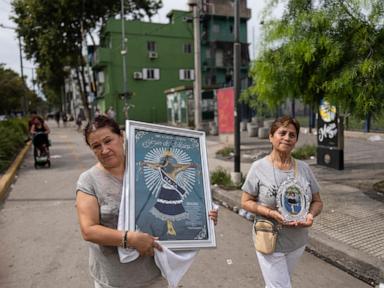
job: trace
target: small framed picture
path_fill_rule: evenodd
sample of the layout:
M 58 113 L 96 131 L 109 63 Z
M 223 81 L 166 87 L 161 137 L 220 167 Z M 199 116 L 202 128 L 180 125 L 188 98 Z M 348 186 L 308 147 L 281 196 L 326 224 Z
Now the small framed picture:
M 126 121 L 127 164 L 125 189 L 127 189 L 129 211 L 128 215 L 129 229 L 144 232 L 160 238 L 160 243 L 171 249 L 187 250 L 199 248 L 215 247 L 216 243 L 213 222 L 207 215 L 212 205 L 204 132 L 133 121 Z
M 310 188 L 304 189 L 295 178 L 287 178 L 280 186 L 277 192 L 277 206 L 280 212 L 284 218 L 286 222 L 293 221 L 305 221 L 309 209 L 310 201 L 307 191 Z

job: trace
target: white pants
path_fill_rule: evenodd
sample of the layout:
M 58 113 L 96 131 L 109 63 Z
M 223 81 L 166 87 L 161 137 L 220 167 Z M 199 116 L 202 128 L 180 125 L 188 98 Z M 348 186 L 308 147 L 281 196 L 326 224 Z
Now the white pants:
M 269 255 L 266 255 L 259 252 L 256 252 L 258 260 L 262 273 L 266 286 L 266 288 L 291 288 L 291 277 L 293 270 L 304 251 L 305 250 L 305 246 L 291 252 L 287 253 L 276 252 Z

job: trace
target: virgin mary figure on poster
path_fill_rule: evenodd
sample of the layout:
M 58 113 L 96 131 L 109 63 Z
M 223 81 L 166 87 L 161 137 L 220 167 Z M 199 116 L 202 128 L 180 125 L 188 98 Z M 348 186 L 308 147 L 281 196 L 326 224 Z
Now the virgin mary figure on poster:
M 193 191 L 196 179 L 200 179 L 197 177 L 197 164 L 193 163 L 189 155 L 181 149 L 175 148 L 169 148 L 160 147 L 150 150 L 144 157 L 144 161 L 139 161 L 144 175 L 145 185 L 151 192 L 156 201 L 152 208 L 148 211 L 157 219 L 166 222 L 167 238 L 172 238 L 176 237 L 178 232 L 173 223 L 188 219 L 190 215 L 184 208 L 183 203 L 189 194 Z M 195 238 L 201 236 L 197 235 Z

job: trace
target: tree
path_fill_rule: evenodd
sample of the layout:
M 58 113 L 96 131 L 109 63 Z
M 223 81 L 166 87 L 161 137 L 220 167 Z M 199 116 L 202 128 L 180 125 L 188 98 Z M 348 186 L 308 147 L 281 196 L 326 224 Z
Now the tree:
M 4 114 L 8 115 L 14 112 L 19 112 L 23 111 L 24 101 L 28 101 L 30 110 L 38 111 L 41 115 L 46 113 L 46 104 L 44 100 L 36 95 L 36 93 L 28 88 L 18 73 L 10 69 L 5 68 L 3 64 L 0 64 L 0 114 Z
M 24 51 L 29 59 L 33 59 L 39 66 L 37 75 L 39 80 L 42 84 L 43 90 L 50 95 L 56 95 L 55 98 L 60 100 L 60 97 L 66 73 L 63 68 L 66 66 L 76 68 L 80 76 L 78 80 L 79 89 L 81 92 L 84 106 L 89 117 L 88 104 L 84 89 L 84 60 L 82 55 L 83 41 L 86 33 L 91 33 L 99 24 L 103 25 L 108 18 L 120 13 L 120 0 L 112 0 L 108 1 L 100 0 L 73 0 L 51 1 L 27 0 L 14 0 L 12 3 L 15 14 L 14 20 L 17 25 L 18 34 L 23 37 L 25 45 Z M 131 14 L 133 18 L 141 18 L 145 16 L 152 17 L 161 6 L 161 0 L 125 0 L 126 13 Z
M 28 92 L 28 89 L 19 75 L 14 71 L 10 69 L 6 69 L 3 64 L 0 64 L 0 114 L 10 114 L 13 112 L 21 112 L 23 109 L 24 98 Z
M 245 95 L 243 99 L 254 106 L 261 102 L 267 103 L 271 107 L 277 106 L 288 98 L 295 98 L 312 105 L 317 104 L 320 98 L 324 98 L 338 106 L 345 112 L 351 112 L 357 116 L 363 117 L 369 112 L 376 115 L 384 111 L 384 31 L 383 26 L 384 2 L 380 0 L 368 0 L 364 1 L 352 0 L 288 0 L 281 19 L 271 19 L 271 13 L 276 4 L 282 1 L 270 0 L 267 7 L 263 21 L 264 38 L 263 47 L 250 72 L 254 81 L 253 85 Z

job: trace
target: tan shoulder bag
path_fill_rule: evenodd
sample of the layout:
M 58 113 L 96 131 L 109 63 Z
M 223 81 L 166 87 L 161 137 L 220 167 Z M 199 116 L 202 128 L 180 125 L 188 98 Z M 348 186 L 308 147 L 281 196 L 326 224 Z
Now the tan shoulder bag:
M 271 254 L 275 251 L 277 239 L 278 231 L 276 225 L 272 221 L 265 219 L 258 219 L 254 225 L 254 243 L 256 251 L 257 251 L 264 254 Z

